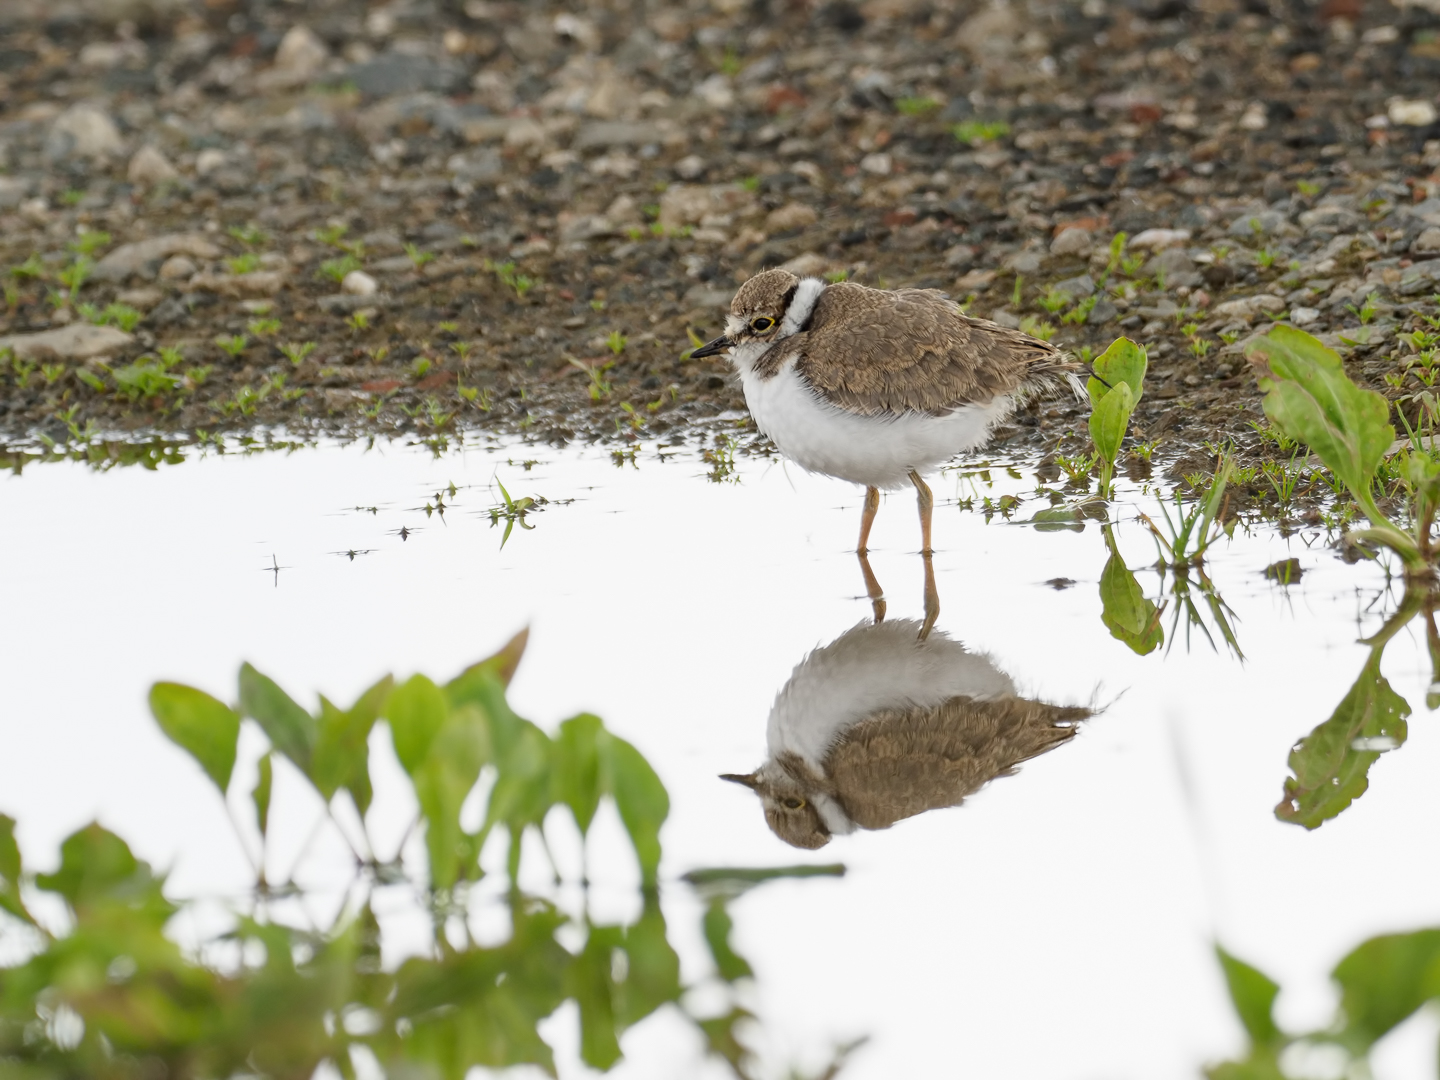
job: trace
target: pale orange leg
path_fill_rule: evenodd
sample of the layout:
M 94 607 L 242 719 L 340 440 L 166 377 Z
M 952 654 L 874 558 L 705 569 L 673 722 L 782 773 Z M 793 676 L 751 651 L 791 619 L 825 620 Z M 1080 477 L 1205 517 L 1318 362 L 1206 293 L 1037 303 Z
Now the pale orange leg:
M 873 524 L 878 511 L 880 501 L 879 490 L 875 487 L 867 487 L 865 499 L 857 554 L 863 558 L 868 552 L 868 541 Z
M 922 555 L 925 579 L 924 590 L 924 611 L 925 617 L 917 640 L 923 641 L 927 639 L 934 626 L 940 612 L 940 603 L 935 578 L 932 555 L 927 552 Z
M 872 608 L 875 624 L 883 621 L 886 611 L 886 604 L 882 589 L 872 569 L 866 554 L 862 551 L 857 553 L 866 585 L 866 592 L 872 603 Z
M 916 471 L 911 470 L 909 477 L 917 491 L 922 534 L 922 545 L 921 554 L 929 556 L 932 552 L 932 515 L 934 502 L 931 490 Z

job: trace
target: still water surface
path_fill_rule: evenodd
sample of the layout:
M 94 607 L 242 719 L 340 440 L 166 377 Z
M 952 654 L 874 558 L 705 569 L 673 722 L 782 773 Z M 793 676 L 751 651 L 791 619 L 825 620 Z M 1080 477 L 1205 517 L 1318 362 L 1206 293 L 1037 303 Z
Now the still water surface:
M 1217 939 L 1282 982 L 1278 1019 L 1300 1029 L 1324 1023 L 1335 1007 L 1324 973 L 1364 936 L 1436 923 L 1439 738 L 1423 703 L 1431 675 L 1421 622 L 1403 630 L 1384 655 L 1383 672 L 1415 709 L 1406 743 L 1374 763 L 1366 795 L 1314 833 L 1275 820 L 1291 746 L 1334 711 L 1369 655 L 1357 641 L 1396 607 L 1380 567 L 1346 564 L 1315 538 L 1258 526 L 1212 548 L 1207 570 L 1233 612 L 1243 662 L 1199 636 L 1139 658 L 1103 627 L 1098 582 L 1108 554 L 1099 527 L 1049 533 L 955 508 L 957 497 L 1033 491 L 1034 477 L 937 478 L 935 577 L 942 605 L 937 630 L 982 655 L 1028 699 L 1102 708 L 1070 739 L 954 808 L 834 839 L 816 853 L 786 846 L 767 828 L 755 795 L 717 776 L 751 771 L 766 758 L 766 714 L 797 663 L 872 615 L 854 548 L 860 492 L 762 459 L 740 460 L 737 483 L 711 483 L 693 455 L 661 460 L 652 446 L 619 467 L 605 451 L 514 446 L 445 454 L 395 445 L 205 458 L 152 472 L 49 464 L 3 480 L 6 707 L 0 720 L 0 809 L 17 817 L 30 862 L 45 865 L 61 837 L 96 816 L 171 875 L 177 895 L 238 893 L 251 879 L 207 780 L 150 720 L 144 694 L 155 679 L 179 679 L 231 699 L 237 666 L 247 658 L 308 704 L 316 691 L 347 703 L 385 671 L 446 677 L 531 626 L 530 648 L 510 692 L 515 709 L 548 729 L 578 711 L 594 711 L 649 758 L 671 793 L 664 877 L 701 865 L 844 861 L 846 878 L 770 884 L 734 905 L 737 947 L 755 964 L 769 1071 L 823 1060 L 832 1045 L 869 1035 L 845 1076 L 1186 1077 L 1241 1045 L 1210 945 Z M 923 570 L 912 498 L 888 496 L 871 541 L 891 620 L 921 618 Z M 625 1037 L 621 1077 L 722 1076 L 679 1024 L 657 1015 Z M 1395 1032 L 1374 1055 L 1377 1076 L 1408 1078 L 1432 1073 L 1436 1020 L 1424 1013 Z M 1149 595 L 1157 596 L 1153 544 L 1133 514 L 1155 500 L 1131 489 L 1118 513 L 1118 545 Z M 665 899 L 686 965 L 704 968 L 692 896 L 672 888 Z M 511 494 L 550 500 L 501 546 L 498 478 Z M 613 858 L 595 858 L 597 895 L 632 885 L 617 829 Z M 547 1028 L 566 1076 L 579 1076 L 572 1016 L 556 1015 Z M 276 815 L 312 813 L 298 780 L 281 776 Z M 1305 573 L 1285 588 L 1265 579 L 1264 566 L 1294 556 Z M 274 857 L 282 869 L 303 840 L 303 828 Z M 396 839 L 409 816 L 394 809 Z

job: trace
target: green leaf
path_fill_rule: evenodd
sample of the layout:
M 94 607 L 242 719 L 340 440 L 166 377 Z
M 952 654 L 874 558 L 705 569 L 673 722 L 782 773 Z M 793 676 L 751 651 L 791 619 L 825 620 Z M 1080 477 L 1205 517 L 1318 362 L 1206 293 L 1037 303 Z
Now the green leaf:
M 259 672 L 247 662 L 242 665 L 239 677 L 240 707 L 242 714 L 257 721 L 274 747 L 287 757 L 308 777 L 316 738 L 316 720 L 296 703 L 272 680 Z
M 1037 531 L 1071 531 L 1080 532 L 1084 530 L 1085 524 L 1078 510 L 1073 507 L 1059 506 L 1039 510 L 1027 523 L 1034 525 Z
M 241 717 L 233 709 L 203 691 L 177 683 L 157 682 L 152 686 L 149 697 L 151 711 L 165 735 L 195 758 L 223 795 L 227 791 L 235 762 Z
M 20 894 L 21 873 L 23 868 L 21 854 L 14 835 L 15 819 L 0 813 L 0 910 L 33 925 L 34 921 L 26 909 Z
M 426 761 L 432 744 L 444 724 L 449 711 L 445 696 L 437 686 L 425 676 L 417 674 L 391 692 L 382 711 L 389 724 L 396 754 L 405 770 L 413 777 Z
M 1357 740 L 1385 739 L 1397 746 L 1405 741 L 1408 731 L 1406 720 L 1411 711 L 1408 701 L 1397 695 L 1379 669 L 1384 646 L 1373 650 L 1358 679 L 1327 721 L 1318 726 L 1291 751 L 1288 763 L 1293 777 L 1285 779 L 1283 796 L 1275 811 L 1277 818 L 1313 830 L 1343 811 L 1368 789 L 1368 769 L 1383 751 L 1356 747 Z
M 598 806 L 601 795 L 600 743 L 609 737 L 599 719 L 592 715 L 584 714 L 570 719 L 561 724 L 559 733 L 554 742 L 553 772 L 555 796 L 570 808 L 582 835 L 587 833 Z
M 495 654 L 466 668 L 452 683 L 461 683 L 473 675 L 488 675 L 497 679 L 502 688 L 508 686 L 520 662 L 528 642 L 528 628 L 519 632 Z
M 476 854 L 460 826 L 460 814 L 463 803 L 478 779 L 482 767 L 490 758 L 490 742 L 483 714 L 471 704 L 449 711 L 440 730 L 432 741 L 426 759 L 412 775 L 416 794 L 426 825 L 426 841 L 430 864 L 431 888 L 437 890 L 449 889 L 457 880 L 473 878 L 479 869 L 473 858 Z
M 1120 382 L 1095 405 L 1089 419 L 1089 429 L 1096 449 L 1105 460 L 1113 463 L 1119 454 L 1136 401 L 1128 383 Z
M 1148 364 L 1146 350 L 1128 338 L 1122 337 L 1115 340 L 1092 364 L 1093 373 L 1087 382 L 1087 392 L 1093 408 L 1098 407 L 1104 397 L 1121 384 L 1127 385 L 1131 393 L 1133 409 L 1143 395 L 1143 383 Z
M 1158 648 L 1164 641 L 1164 632 L 1159 623 L 1159 613 L 1154 603 L 1146 599 L 1136 579 L 1126 566 L 1115 544 L 1111 528 L 1106 525 L 1104 532 L 1111 554 L 1102 572 L 1099 587 L 1102 604 L 1102 621 L 1113 637 L 1123 642 L 1138 655 L 1146 655 Z
M 590 926 L 585 948 L 570 966 L 566 982 L 567 990 L 576 1002 L 580 1013 L 581 1039 L 581 1057 L 589 1066 L 608 1071 L 621 1057 L 615 1013 L 614 954 L 621 946 L 623 939 L 620 927 L 600 927 Z
M 1368 1046 L 1413 1014 L 1424 1003 L 1440 996 L 1440 929 L 1427 929 L 1409 933 L 1378 936 L 1363 943 L 1338 963 L 1331 975 L 1342 989 L 1341 1009 L 1346 1021 L 1346 1034 Z
M 681 993 L 679 958 L 668 940 L 666 924 L 655 890 L 645 890 L 642 917 L 625 931 L 624 948 L 628 959 L 626 979 L 620 988 L 619 1016 L 625 1026 L 633 1025 L 667 1002 L 677 1000 Z
M 144 911 L 163 924 L 176 909 L 160 893 L 160 880 L 154 877 L 148 865 L 135 857 L 124 841 L 98 824 L 90 824 L 67 837 L 61 844 L 61 864 L 54 874 L 36 874 L 35 882 L 41 889 L 62 895 L 83 918 L 88 911 L 107 904 L 116 904 Z
M 728 938 L 734 925 L 723 897 L 717 895 L 711 898 L 703 918 L 702 930 L 720 978 L 727 982 L 733 982 L 741 978 L 753 976 L 753 971 L 747 961 L 732 949 Z
M 1273 1007 L 1279 988 L 1276 983 L 1257 969 L 1233 956 L 1217 944 L 1215 948 L 1226 979 L 1232 1003 L 1253 1044 L 1266 1047 L 1282 1037 L 1273 1019 Z
M 1247 347 L 1246 355 L 1259 369 L 1259 386 L 1265 393 L 1263 407 L 1270 420 L 1285 436 L 1303 441 L 1352 492 L 1368 491 L 1370 481 L 1396 435 L 1389 421 L 1389 404 L 1381 394 L 1357 387 L 1346 374 L 1340 356 L 1311 335 L 1281 324 Z
M 642 755 L 631 744 L 611 734 L 602 745 L 602 766 L 610 779 L 608 784 L 640 865 L 643 883 L 648 887 L 656 882 L 661 853 L 659 831 L 669 812 L 668 794 L 658 776 Z
M 368 737 L 393 687 L 393 678 L 387 675 L 364 693 L 349 710 L 340 710 L 322 696 L 316 746 L 313 757 L 313 780 L 327 802 L 341 787 L 349 791 L 362 817 L 367 812 L 372 796 L 368 759 Z
M 258 760 L 258 777 L 251 794 L 256 811 L 257 824 L 263 838 L 268 832 L 268 819 L 273 783 L 272 753 L 268 752 Z

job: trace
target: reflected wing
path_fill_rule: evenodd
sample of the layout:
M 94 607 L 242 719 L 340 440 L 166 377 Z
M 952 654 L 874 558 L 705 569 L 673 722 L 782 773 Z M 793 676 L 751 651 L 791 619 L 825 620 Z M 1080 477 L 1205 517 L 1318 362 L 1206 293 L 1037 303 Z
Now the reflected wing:
M 886 709 L 873 714 L 848 729 L 826 757 L 827 770 L 836 795 L 851 818 L 862 828 L 878 829 L 927 810 L 957 805 L 994 777 L 1012 774 L 1017 765 L 1073 738 L 1076 723 L 1092 714 L 1085 708 L 1053 705 L 1014 697 L 985 700 L 957 696 L 932 709 Z
M 797 369 L 824 398 L 840 408 L 865 415 L 907 412 L 942 414 L 965 404 L 986 402 L 1003 393 L 1042 394 L 1060 386 L 1074 367 L 1056 347 L 1017 331 L 964 315 L 957 305 L 934 290 L 879 291 L 847 282 L 828 287 L 818 301 L 808 330 L 789 342 L 800 349 Z M 782 350 L 787 357 L 798 350 Z

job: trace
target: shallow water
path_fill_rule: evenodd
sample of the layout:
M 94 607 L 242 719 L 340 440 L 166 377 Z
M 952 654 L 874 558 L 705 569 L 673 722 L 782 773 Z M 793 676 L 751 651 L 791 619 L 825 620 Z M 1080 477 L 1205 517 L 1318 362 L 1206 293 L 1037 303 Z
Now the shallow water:
M 567 715 L 592 710 L 649 757 L 670 791 L 673 811 L 664 832 L 666 879 L 698 865 L 845 861 L 844 880 L 774 883 L 734 904 L 738 945 L 755 965 L 769 1071 L 823 1059 L 831 1045 L 869 1034 L 844 1076 L 1186 1077 L 1241 1045 L 1210 944 L 1217 939 L 1282 982 L 1278 1019 L 1295 1028 L 1324 1024 L 1335 1006 L 1324 973 L 1366 935 L 1433 924 L 1439 870 L 1415 842 L 1440 824 L 1431 791 L 1440 749 L 1424 700 L 1432 673 L 1418 621 L 1386 650 L 1382 670 L 1415 709 L 1407 742 L 1371 767 L 1369 792 L 1315 833 L 1275 820 L 1290 751 L 1348 692 L 1369 652 L 1356 641 L 1394 608 L 1381 567 L 1346 564 L 1314 537 L 1243 528 L 1211 550 L 1207 570 L 1233 612 L 1244 663 L 1196 635 L 1139 658 L 1103 628 L 1098 582 L 1108 554 L 1099 528 L 1052 533 L 956 509 L 956 498 L 1033 490 L 1033 478 L 936 479 L 938 629 L 989 657 L 1026 698 L 1106 706 L 1074 738 L 954 808 L 836 839 L 813 854 L 784 846 L 766 827 L 754 795 L 716 778 L 763 761 L 769 704 L 799 661 L 871 615 L 853 545 L 861 501 L 855 488 L 758 459 L 741 459 L 736 483 L 708 483 L 702 462 L 645 448 L 619 467 L 606 452 L 517 447 L 433 455 L 421 448 L 333 446 L 286 455 L 214 456 L 152 471 L 50 464 L 0 482 L 6 511 L 5 710 L 0 720 L 0 809 L 17 817 L 30 861 L 43 864 L 63 835 L 96 816 L 163 868 L 180 895 L 241 890 L 250 876 L 207 781 L 150 720 L 144 695 L 154 679 L 179 679 L 231 698 L 237 665 L 246 658 L 309 704 L 315 690 L 347 702 L 384 672 L 448 675 L 530 625 L 531 644 L 510 692 L 515 709 L 548 729 Z M 893 619 L 921 617 L 922 571 L 913 498 L 895 493 L 883 504 L 870 556 Z M 626 1035 L 623 1076 L 701 1075 L 694 1038 L 660 1015 Z M 1424 1014 L 1388 1037 L 1374 1057 L 1378 1076 L 1417 1077 L 1433 1069 L 1434 1021 Z M 1115 533 L 1130 568 L 1152 563 L 1155 548 L 1132 511 L 1155 500 L 1130 489 Z M 512 495 L 550 499 L 501 545 L 496 477 Z M 671 889 L 666 898 L 687 966 L 703 967 L 701 945 L 680 933 L 690 896 Z M 546 1029 L 577 1076 L 572 1021 L 558 1015 Z M 276 812 L 304 820 L 306 795 L 282 776 Z M 1264 579 L 1264 566 L 1293 556 L 1306 573 L 1285 588 Z M 597 893 L 628 884 L 624 861 L 600 858 Z M 1137 569 L 1140 584 L 1155 597 L 1156 575 Z

